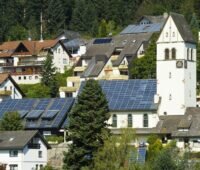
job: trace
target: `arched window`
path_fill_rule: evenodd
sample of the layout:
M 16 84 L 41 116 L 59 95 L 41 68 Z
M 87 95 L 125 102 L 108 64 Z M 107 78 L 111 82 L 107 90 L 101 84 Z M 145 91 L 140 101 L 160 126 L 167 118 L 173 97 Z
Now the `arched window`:
M 172 59 L 176 59 L 176 49 L 174 48 L 172 48 Z
M 187 60 L 189 60 L 189 48 L 187 48 Z
M 191 49 L 191 60 L 193 60 L 193 49 Z
M 132 127 L 132 114 L 128 114 L 128 127 Z
M 144 113 L 146 114 L 143 114 L 143 127 L 148 127 L 148 114 Z
M 170 93 L 169 98 L 169 100 L 172 100 L 172 95 Z
M 117 116 L 118 115 L 114 114 L 112 120 L 112 127 L 117 127 Z
M 171 79 L 172 75 L 171 76 L 171 72 L 169 72 L 169 79 Z
M 169 49 L 165 49 L 165 60 L 169 60 Z

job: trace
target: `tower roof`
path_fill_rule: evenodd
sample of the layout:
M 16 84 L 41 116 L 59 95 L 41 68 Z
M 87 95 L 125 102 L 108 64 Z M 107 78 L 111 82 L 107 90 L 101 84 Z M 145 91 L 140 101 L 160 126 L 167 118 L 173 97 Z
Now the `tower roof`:
M 196 42 L 191 31 L 189 26 L 186 20 L 183 15 L 171 12 L 170 13 L 169 17 L 170 16 L 171 16 L 175 24 L 176 25 L 178 30 L 182 37 L 185 42 L 196 43 Z

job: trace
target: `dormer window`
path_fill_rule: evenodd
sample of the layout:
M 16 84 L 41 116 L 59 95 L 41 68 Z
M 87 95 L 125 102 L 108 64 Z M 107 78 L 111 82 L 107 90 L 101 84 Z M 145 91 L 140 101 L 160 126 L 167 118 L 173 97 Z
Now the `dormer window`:
M 169 60 L 169 49 L 165 49 L 165 60 Z
M 174 48 L 172 48 L 172 59 L 175 60 L 176 58 L 176 49 Z

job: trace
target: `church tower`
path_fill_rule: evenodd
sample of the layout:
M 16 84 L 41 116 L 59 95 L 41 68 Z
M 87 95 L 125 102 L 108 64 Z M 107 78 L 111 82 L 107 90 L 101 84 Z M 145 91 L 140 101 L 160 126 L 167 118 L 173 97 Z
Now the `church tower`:
M 158 110 L 158 115 L 184 115 L 185 111 L 187 107 L 196 107 L 196 43 L 194 39 L 190 29 L 183 15 L 178 14 L 174 13 L 170 13 L 157 42 L 157 94 L 160 98 L 160 102 Z

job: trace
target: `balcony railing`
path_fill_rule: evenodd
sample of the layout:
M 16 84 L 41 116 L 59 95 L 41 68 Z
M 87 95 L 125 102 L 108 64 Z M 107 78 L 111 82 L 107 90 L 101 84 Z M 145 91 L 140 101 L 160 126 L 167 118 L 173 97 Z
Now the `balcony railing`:
M 18 61 L 18 66 L 26 66 L 39 65 L 43 65 L 44 62 L 42 61 L 20 61 L 19 63 Z
M 40 144 L 29 143 L 28 146 L 29 149 L 40 149 Z
M 0 63 L 1 68 L 3 66 L 4 67 L 9 66 L 13 66 L 13 63 Z

